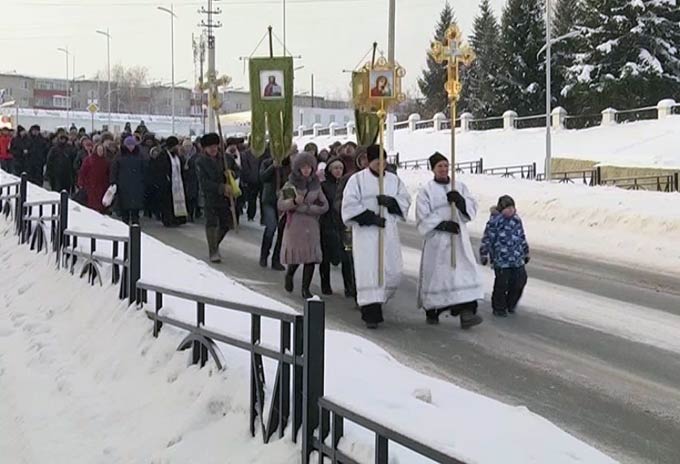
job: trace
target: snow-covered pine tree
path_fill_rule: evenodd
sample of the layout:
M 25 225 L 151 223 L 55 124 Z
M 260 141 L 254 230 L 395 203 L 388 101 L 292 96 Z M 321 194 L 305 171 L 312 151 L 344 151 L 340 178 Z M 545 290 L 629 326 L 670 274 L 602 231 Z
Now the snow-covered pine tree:
M 503 12 L 501 23 L 501 68 L 499 76 L 505 109 L 511 109 L 522 115 L 534 115 L 543 113 L 545 109 L 545 65 L 544 58 L 536 55 L 545 43 L 545 26 L 543 0 L 508 0 Z
M 473 114 L 477 118 L 483 118 L 501 115 L 507 108 L 503 108 L 501 89 L 498 78 L 500 59 L 499 46 L 500 40 L 499 35 L 500 29 L 488 0 L 481 0 L 479 15 L 474 19 L 473 29 L 470 39 L 470 44 L 476 54 L 476 59 L 464 75 L 464 91 L 465 101 L 460 106 Z
M 674 0 L 582 0 L 578 25 L 583 37 L 583 45 L 576 64 L 572 69 L 571 77 L 574 82 L 574 95 L 582 112 L 598 112 L 607 107 L 622 109 L 654 105 L 662 98 L 680 98 L 680 22 L 678 9 Z
M 422 77 L 418 79 L 418 85 L 425 99 L 424 106 L 424 118 L 431 118 L 435 113 L 440 112 L 448 113 L 448 96 L 445 89 L 445 83 L 447 80 L 447 69 L 445 64 L 438 64 L 428 53 L 427 58 L 427 68 L 423 70 Z M 451 25 L 456 23 L 454 13 L 450 5 L 447 1 L 441 13 L 434 36 L 434 40 L 443 41 L 447 30 Z
M 579 38 L 574 36 L 568 38 L 568 34 L 573 34 L 576 30 L 577 17 L 579 4 L 579 0 L 558 0 L 554 8 L 553 31 L 553 39 L 562 38 L 552 45 L 552 97 L 553 105 L 561 106 L 573 113 L 577 113 L 576 108 L 571 108 L 574 99 L 570 97 L 569 73 L 571 68 L 576 64 L 576 58 L 579 48 Z

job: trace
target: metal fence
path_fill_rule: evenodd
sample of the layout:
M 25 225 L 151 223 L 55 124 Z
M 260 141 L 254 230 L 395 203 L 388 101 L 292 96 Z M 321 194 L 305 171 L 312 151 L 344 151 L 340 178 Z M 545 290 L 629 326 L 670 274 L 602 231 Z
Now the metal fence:
M 537 173 L 536 163 L 531 163 L 531 164 L 496 167 L 484 169 L 482 173 L 489 175 L 497 175 L 502 177 L 527 179 L 532 180 L 536 179 Z
M 103 285 L 100 268 L 104 263 L 112 266 L 112 283 L 121 282 L 120 300 L 127 298 L 140 309 L 144 308 L 148 318 L 153 322 L 152 335 L 158 337 L 164 324 L 185 330 L 187 334 L 177 350 L 191 350 L 191 362 L 204 367 L 211 357 L 218 369 L 225 368 L 224 359 L 217 344 L 221 343 L 250 352 L 250 432 L 253 437 L 259 429 L 266 444 L 276 432 L 282 439 L 289 424 L 291 440 L 296 443 L 299 432 L 301 437 L 301 463 L 309 464 L 313 451 L 331 458 L 333 463 L 356 462 L 338 452 L 337 446 L 342 436 L 342 421 L 353 421 L 376 434 L 376 463 L 387 464 L 388 442 L 392 441 L 443 464 L 459 464 L 463 463 L 395 430 L 379 420 L 367 418 L 324 397 L 325 347 L 325 303 L 318 299 L 306 300 L 303 314 L 283 312 L 182 291 L 141 280 L 141 231 L 139 225 L 130 226 L 128 235 L 108 235 L 68 229 L 68 195 L 63 191 L 59 200 L 26 201 L 26 177 L 22 176 L 18 200 L 15 193 L 4 195 L 19 203 L 25 213 L 21 218 L 17 232 L 23 244 L 30 235 L 24 229 L 34 223 L 44 223 L 48 220 L 56 224 L 50 240 L 58 245 L 56 252 L 60 266 L 74 271 L 77 262 L 84 262 L 80 277 L 88 276 L 90 283 Z M 250 315 L 250 338 L 242 338 L 206 326 L 206 307 L 216 310 Z M 194 322 L 187 322 L 166 313 L 164 303 L 169 297 L 194 303 Z M 264 358 L 275 361 L 277 365 L 269 411 L 265 418 L 265 381 Z M 271 349 L 262 339 L 262 318 L 272 319 L 279 324 L 279 345 Z M 322 437 L 327 436 L 327 418 L 333 414 L 332 432 L 335 439 L 332 447 L 325 447 Z M 16 183 L 0 184 L 0 192 L 10 189 L 16 193 Z M 111 244 L 111 253 L 102 250 L 101 243 Z M 145 309 L 151 294 L 153 294 L 153 309 Z
M 546 127 L 546 115 L 537 115 L 535 116 L 519 117 L 515 119 L 514 124 L 515 129 L 521 129 Z
M 655 105 L 654 107 L 649 107 L 627 110 L 621 110 L 616 112 L 615 117 L 617 123 L 636 122 L 636 121 L 645 120 L 658 119 L 658 109 Z
M 477 161 L 471 161 L 456 163 L 456 171 L 461 173 L 480 174 L 483 170 L 483 159 L 481 158 Z M 429 158 L 422 158 L 424 159 L 411 160 L 399 162 L 398 159 L 392 159 L 400 169 L 412 169 L 416 170 L 422 168 L 429 169 Z
M 22 187 L 24 191 L 25 196 L 26 178 L 1 184 L 0 185 L 0 213 L 7 218 L 13 215 L 16 222 L 17 230 L 19 227 L 21 212 L 23 208 L 20 203 Z
M 679 172 L 670 174 L 630 177 L 613 178 L 603 179 L 600 180 L 600 185 L 610 185 L 630 190 L 644 190 L 662 192 L 679 192 Z
M 494 117 L 482 119 L 476 119 L 470 120 L 469 128 L 473 131 L 481 131 L 499 129 L 503 129 L 504 125 L 504 119 L 501 115 L 497 117 Z
M 551 180 L 561 183 L 573 183 L 580 182 L 586 185 L 591 186 L 599 185 L 598 176 L 598 169 L 587 169 L 585 170 L 577 170 L 557 172 L 553 172 Z M 536 180 L 544 180 L 543 176 L 542 176 Z

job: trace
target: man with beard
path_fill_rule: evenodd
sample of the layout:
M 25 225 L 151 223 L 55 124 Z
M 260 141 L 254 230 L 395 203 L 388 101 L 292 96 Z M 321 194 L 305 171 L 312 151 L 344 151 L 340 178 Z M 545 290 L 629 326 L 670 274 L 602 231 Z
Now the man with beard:
M 394 294 L 400 282 L 403 264 L 397 222 L 405 220 L 411 201 L 410 195 L 402 181 L 394 174 L 385 171 L 380 162 L 380 146 L 374 145 L 367 149 L 368 168 L 357 173 L 350 178 L 343 193 L 342 208 L 342 217 L 344 224 L 352 226 L 352 250 L 354 259 L 357 294 L 357 300 L 362 312 L 362 317 L 368 329 L 376 329 L 383 320 L 383 306 Z M 381 167 L 383 168 L 384 182 L 383 194 L 380 194 L 379 177 Z M 379 252 L 383 252 L 382 269 L 379 269 Z M 379 236 L 383 233 L 383 248 L 379 247 Z
M 49 142 L 42 136 L 40 126 L 34 124 L 30 129 L 29 133 L 28 150 L 28 155 L 25 161 L 25 169 L 28 175 L 28 179 L 30 182 L 42 187 L 43 183 L 43 172 L 49 148 Z
M 161 216 L 164 226 L 170 227 L 186 224 L 188 213 L 186 205 L 186 200 L 183 175 L 184 176 L 183 161 L 179 153 L 179 140 L 174 136 L 169 136 L 159 156 L 159 162 L 162 167 L 162 171 L 163 175 L 159 189 L 161 205 Z
M 73 185 L 73 164 L 69 153 L 68 140 L 68 136 L 62 132 L 57 137 L 56 143 L 51 149 L 47 157 L 46 168 L 46 176 L 50 185 L 51 190 L 57 192 L 64 190 L 70 193 Z
M 235 162 L 233 158 L 219 153 L 220 139 L 219 135 L 215 133 L 209 133 L 200 138 L 204 153 L 197 162 L 199 180 L 204 198 L 205 209 L 206 231 L 210 261 L 214 263 L 222 262 L 218 247 L 232 226 L 231 201 L 232 191 L 226 180 L 225 169 L 235 170 Z

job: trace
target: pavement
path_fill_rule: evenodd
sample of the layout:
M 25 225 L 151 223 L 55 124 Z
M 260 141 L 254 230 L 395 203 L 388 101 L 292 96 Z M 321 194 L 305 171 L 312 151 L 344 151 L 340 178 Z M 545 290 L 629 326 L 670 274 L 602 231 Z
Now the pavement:
M 427 326 L 423 312 L 416 309 L 417 276 L 413 273 L 406 274 L 396 295 L 385 309 L 386 323 L 374 332 L 365 329 L 353 300 L 344 299 L 340 272 L 335 270 L 332 283 L 337 295 L 324 298 L 327 303 L 327 327 L 365 336 L 383 347 L 401 362 L 417 370 L 513 405 L 523 405 L 553 422 L 570 433 L 622 462 L 641 464 L 680 463 L 680 355 L 635 338 L 554 317 L 555 310 L 549 297 L 538 307 L 527 308 L 522 302 L 516 316 L 505 319 L 493 318 L 488 300 L 480 304 L 480 313 L 486 319 L 482 325 L 466 332 L 459 330 L 458 321 L 448 317 L 438 326 Z M 584 293 L 607 302 L 610 306 L 636 304 L 643 311 L 673 317 L 680 316 L 680 278 L 588 259 L 533 249 L 529 267 L 530 287 L 540 281 L 574 295 L 574 305 Z M 290 295 L 283 290 L 283 273 L 262 269 L 258 264 L 261 229 L 256 223 L 243 224 L 239 233 L 230 232 L 221 248 L 223 263 L 212 266 L 251 288 L 295 307 L 302 307 L 303 301 L 299 294 L 301 271 L 296 277 L 296 291 Z M 190 224 L 179 228 L 167 229 L 156 223 L 144 223 L 144 231 L 165 243 L 199 259 L 206 261 L 207 247 L 202 226 Z M 412 224 L 401 226 L 402 245 L 411 251 L 420 249 L 422 241 Z M 569 312 L 571 301 L 554 297 L 564 311 Z M 311 292 L 320 293 L 318 269 Z

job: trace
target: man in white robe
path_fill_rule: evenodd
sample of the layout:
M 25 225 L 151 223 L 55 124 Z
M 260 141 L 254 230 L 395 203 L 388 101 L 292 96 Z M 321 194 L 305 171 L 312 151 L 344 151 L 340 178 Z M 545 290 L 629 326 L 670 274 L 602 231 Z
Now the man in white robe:
M 477 314 L 477 300 L 483 299 L 484 295 L 481 273 L 475 257 L 466 224 L 474 219 L 477 213 L 477 203 L 463 183 L 457 180 L 453 191 L 449 175 L 449 162 L 442 154 L 436 153 L 430 157 L 430 165 L 434 173 L 434 178 L 427 183 L 418 194 L 416 206 L 417 227 L 424 240 L 418 291 L 418 305 L 425 310 L 427 322 L 431 324 L 438 324 L 441 312 L 450 311 L 453 316 L 460 316 L 461 328 L 468 329 L 483 322 Z M 455 242 L 456 256 L 456 264 L 452 266 L 451 244 Z M 455 208 L 452 212 L 452 204 Z
M 400 283 L 403 265 L 400 240 L 397 225 L 399 220 L 404 222 L 411 202 L 411 198 L 405 186 L 397 176 L 389 172 L 384 172 L 384 194 L 380 197 L 379 190 L 380 147 L 376 145 L 367 148 L 369 167 L 353 175 L 349 180 L 343 193 L 342 208 L 342 220 L 352 228 L 352 250 L 354 262 L 357 296 L 357 300 L 362 312 L 362 317 L 368 328 L 375 329 L 383 321 L 382 306 L 392 297 Z M 384 260 L 382 285 L 379 281 L 379 236 L 381 229 L 384 236 Z M 379 217 L 382 205 L 383 217 Z

